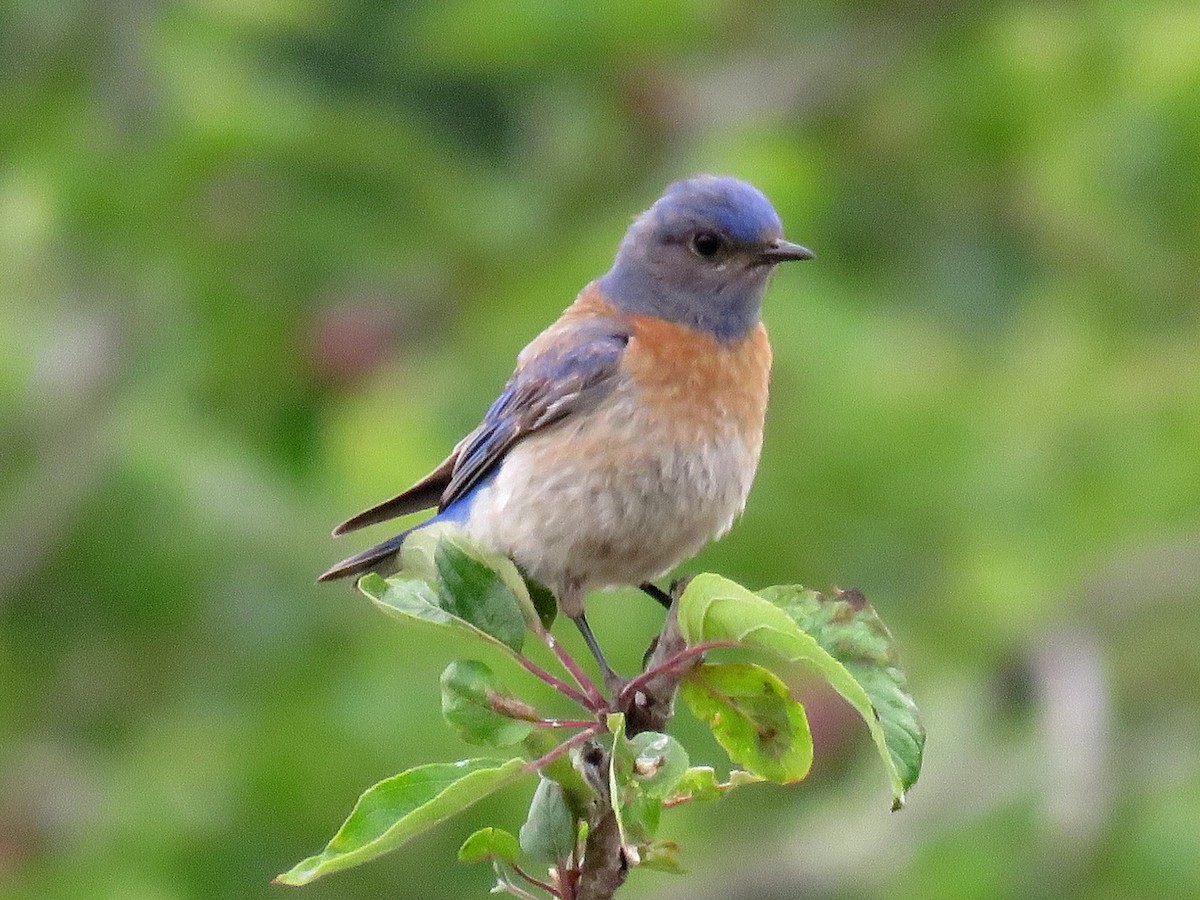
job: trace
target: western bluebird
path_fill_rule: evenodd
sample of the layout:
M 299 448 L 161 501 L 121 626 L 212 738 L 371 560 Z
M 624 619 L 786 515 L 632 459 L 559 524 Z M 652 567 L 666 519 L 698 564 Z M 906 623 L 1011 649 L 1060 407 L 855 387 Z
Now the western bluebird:
M 759 311 L 769 277 L 778 262 L 813 258 L 808 248 L 783 240 L 780 219 L 767 198 L 752 185 L 729 177 L 701 176 L 675 183 L 628 228 L 610 271 L 584 288 L 570 307 L 519 354 L 516 370 L 479 425 L 431 473 L 404 492 L 349 519 L 335 529 L 334 535 L 435 506 L 438 513 L 415 528 L 442 521 L 454 522 L 481 545 L 511 558 L 525 573 L 553 590 L 562 612 L 576 622 L 610 686 L 619 682 L 600 651 L 584 615 L 584 596 L 591 590 L 622 584 L 638 585 L 663 599 L 650 583 L 729 529 L 744 507 L 760 456 L 772 353 Z M 391 571 L 407 531 L 338 563 L 319 577 L 323 581 L 374 571 Z

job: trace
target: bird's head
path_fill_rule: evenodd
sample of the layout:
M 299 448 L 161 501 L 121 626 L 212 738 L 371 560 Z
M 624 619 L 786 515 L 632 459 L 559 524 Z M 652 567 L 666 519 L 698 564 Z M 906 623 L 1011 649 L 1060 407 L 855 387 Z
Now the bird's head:
M 814 258 L 808 249 L 783 239 L 781 221 L 767 198 L 756 187 L 734 178 L 703 175 L 675 183 L 630 226 L 620 246 L 612 269 L 601 279 L 601 288 L 609 300 L 626 311 L 656 316 L 714 334 L 719 340 L 737 340 L 758 323 L 762 298 L 771 272 L 779 262 Z

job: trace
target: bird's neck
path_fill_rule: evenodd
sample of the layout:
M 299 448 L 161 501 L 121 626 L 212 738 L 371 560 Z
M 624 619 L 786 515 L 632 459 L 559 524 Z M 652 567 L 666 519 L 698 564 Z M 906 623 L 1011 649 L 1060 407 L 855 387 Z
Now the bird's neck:
M 731 343 L 745 338 L 759 323 L 765 285 L 732 286 L 720 295 L 702 296 L 698 291 L 670 284 L 637 267 L 623 265 L 619 259 L 611 270 L 599 279 L 599 286 L 604 297 L 616 307 L 628 313 L 648 315 L 683 325 L 714 336 L 720 343 Z

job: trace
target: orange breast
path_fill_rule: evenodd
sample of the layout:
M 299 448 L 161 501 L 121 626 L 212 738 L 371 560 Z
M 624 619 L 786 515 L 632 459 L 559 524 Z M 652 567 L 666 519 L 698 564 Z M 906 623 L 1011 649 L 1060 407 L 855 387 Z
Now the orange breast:
M 524 350 L 522 355 L 539 353 L 554 341 L 569 339 L 573 325 L 581 320 L 610 319 L 626 323 L 633 332 L 621 366 L 637 389 L 639 401 L 657 412 L 657 420 L 675 425 L 690 439 L 702 442 L 718 434 L 737 436 L 754 448 L 761 443 L 772 355 L 765 327 L 760 322 L 744 339 L 724 345 L 710 334 L 648 316 L 623 313 L 604 298 L 596 282 L 590 283 L 560 318 Z
M 765 328 L 760 322 L 744 339 L 724 345 L 711 335 L 684 326 L 641 315 L 630 316 L 634 332 L 623 363 L 646 403 L 663 411 L 664 415 L 681 418 L 681 412 L 686 411 L 686 418 L 704 432 L 712 428 L 724 433 L 733 432 L 757 444 L 761 438 L 766 409 L 772 353 Z

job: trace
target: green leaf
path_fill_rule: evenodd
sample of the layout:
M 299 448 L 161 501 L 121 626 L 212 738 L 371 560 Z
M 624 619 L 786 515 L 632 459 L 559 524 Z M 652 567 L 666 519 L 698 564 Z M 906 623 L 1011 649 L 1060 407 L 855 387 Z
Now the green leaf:
M 386 612 L 393 615 L 417 619 L 437 625 L 467 625 L 440 607 L 437 592 L 427 581 L 405 575 L 397 575 L 386 579 L 375 573 L 369 573 L 358 580 L 358 589 Z
M 526 622 L 517 598 L 510 587 L 495 570 L 472 556 L 450 539 L 442 539 L 435 550 L 435 561 L 441 581 L 438 585 L 440 604 L 444 609 L 506 645 L 515 652 L 520 652 L 526 632 Z
M 708 724 L 717 740 L 734 762 L 765 778 L 778 783 L 791 783 L 804 779 L 811 766 L 813 751 L 807 720 L 803 707 L 790 696 L 785 685 L 769 671 L 756 665 L 742 663 L 703 664 L 689 672 L 681 685 L 681 693 L 695 716 Z
M 526 576 L 524 580 L 530 598 L 538 618 L 544 628 L 549 629 L 555 620 L 558 612 L 558 605 L 554 594 L 546 587 L 539 582 Z
M 719 782 L 712 767 L 700 766 L 689 768 L 684 774 L 671 794 L 664 801 L 665 805 L 675 805 L 682 802 L 695 801 L 707 802 L 719 798 L 722 794 L 735 787 L 746 784 L 760 783 L 765 780 L 761 776 L 743 770 L 735 769 L 730 772 L 729 781 L 724 783 Z
M 499 747 L 511 746 L 524 740 L 535 727 L 531 722 L 503 714 L 500 710 L 506 707 L 515 712 L 526 710 L 532 713 L 523 703 L 504 691 L 490 668 L 476 660 L 459 660 L 451 663 L 443 672 L 440 679 L 443 716 L 462 739 L 470 743 Z
M 801 630 L 794 619 L 782 609 L 729 580 L 713 574 L 702 574 L 693 579 L 678 602 L 680 630 L 689 644 L 718 640 L 735 640 L 748 649 L 759 651 L 784 663 L 801 665 L 823 677 L 864 719 L 888 772 L 892 787 L 894 810 L 902 805 L 905 791 L 912 783 L 912 770 L 907 768 L 903 774 L 894 762 L 880 718 L 865 689 L 848 669 L 819 644 L 815 638 Z
M 688 770 L 689 760 L 687 752 L 678 741 L 667 735 L 654 732 L 642 732 L 625 743 L 632 758 L 632 777 L 649 796 L 662 800 L 673 792 L 681 779 Z
M 671 793 L 688 768 L 687 753 L 679 742 L 668 735 L 646 731 L 629 740 L 624 737 L 624 716 L 610 715 L 609 727 L 614 733 L 612 752 L 610 758 L 609 784 L 623 843 L 639 845 L 651 841 L 660 823 L 663 798 Z
M 359 580 L 359 588 L 387 612 L 440 625 L 463 627 L 519 653 L 527 630 L 540 634 L 554 622 L 558 604 L 546 587 L 525 579 L 510 559 L 475 546 L 453 523 L 438 523 L 411 533 L 401 548 L 401 572 L 387 580 L 371 573 Z
M 591 805 L 594 793 L 572 763 L 570 754 L 563 754 L 538 769 L 541 775 L 557 782 L 563 788 L 567 804 L 577 818 L 585 818 Z M 562 743 L 562 739 L 550 729 L 538 728 L 530 733 L 523 743 L 523 751 L 529 760 L 535 761 L 543 758 Z
M 385 579 L 375 574 L 368 574 L 359 580 L 357 588 L 382 610 L 393 617 L 453 628 L 511 652 L 512 648 L 491 634 L 443 608 L 437 589 L 424 580 L 403 573 Z
M 627 847 L 630 843 L 627 835 L 624 820 L 624 808 L 626 804 L 621 801 L 623 784 L 627 784 L 630 779 L 630 771 L 620 763 L 622 756 L 620 749 L 624 742 L 625 717 L 623 713 L 609 713 L 606 717 L 606 725 L 613 738 L 612 748 L 609 754 L 608 777 L 609 794 L 617 823 L 622 845 Z M 624 767 L 627 771 L 621 771 Z
M 432 583 L 440 577 L 437 561 L 438 547 L 443 543 L 448 543 L 495 573 L 514 595 L 528 630 L 538 633 L 551 625 L 557 612 L 557 602 L 548 590 L 535 582 L 528 581 L 514 563 L 505 556 L 488 551 L 471 541 L 459 527 L 451 523 L 438 523 L 437 525 L 421 529 L 406 540 L 401 557 L 403 568 L 408 569 L 411 562 L 415 573 L 420 574 Z M 534 596 L 534 584 L 546 596 Z
M 841 591 L 830 597 L 799 586 L 776 586 L 760 592 L 761 596 L 785 612 L 848 670 L 866 692 L 877 715 L 889 756 L 904 790 L 918 780 L 926 734 L 916 704 L 907 689 L 907 679 L 901 669 L 894 639 L 874 609 L 859 591 Z
M 619 818 L 620 828 L 625 844 L 644 845 L 653 839 L 660 824 L 663 802 L 641 791 L 625 788 L 618 793 L 622 810 Z
M 520 848 L 516 837 L 505 830 L 493 827 L 486 827 L 475 832 L 468 837 L 458 851 L 458 860 L 465 863 L 475 863 L 498 859 L 511 865 L 516 865 L 520 855 Z
M 549 865 L 556 865 L 569 858 L 576 844 L 576 819 L 566 803 L 561 786 L 551 779 L 542 778 L 533 796 L 527 817 L 519 832 L 521 849 L 531 858 Z
M 506 761 L 491 759 L 473 759 L 420 766 L 379 782 L 362 794 L 349 816 L 322 852 L 306 859 L 274 880 L 280 884 L 303 885 L 327 874 L 361 864 L 393 849 L 488 795 L 517 780 L 525 774 L 526 762 L 519 757 Z
M 401 565 L 400 577 L 418 579 L 436 588 L 444 578 L 438 560 L 439 547 L 447 543 L 493 573 L 511 592 L 529 630 L 538 632 L 544 629 L 543 618 L 545 614 L 532 599 L 526 581 L 515 565 L 505 556 L 487 551 L 475 544 L 454 523 L 436 523 L 411 533 L 402 546 L 400 559 Z
M 678 857 L 680 848 L 676 842 L 668 840 L 661 840 L 652 842 L 638 848 L 640 860 L 637 867 L 679 875 L 685 874 L 685 871 L 679 862 Z
M 400 573 L 405 576 L 421 579 L 432 585 L 437 583 L 439 576 L 435 560 L 436 548 L 443 538 L 460 532 L 457 526 L 451 523 L 435 523 L 411 532 L 405 539 L 400 550 Z

